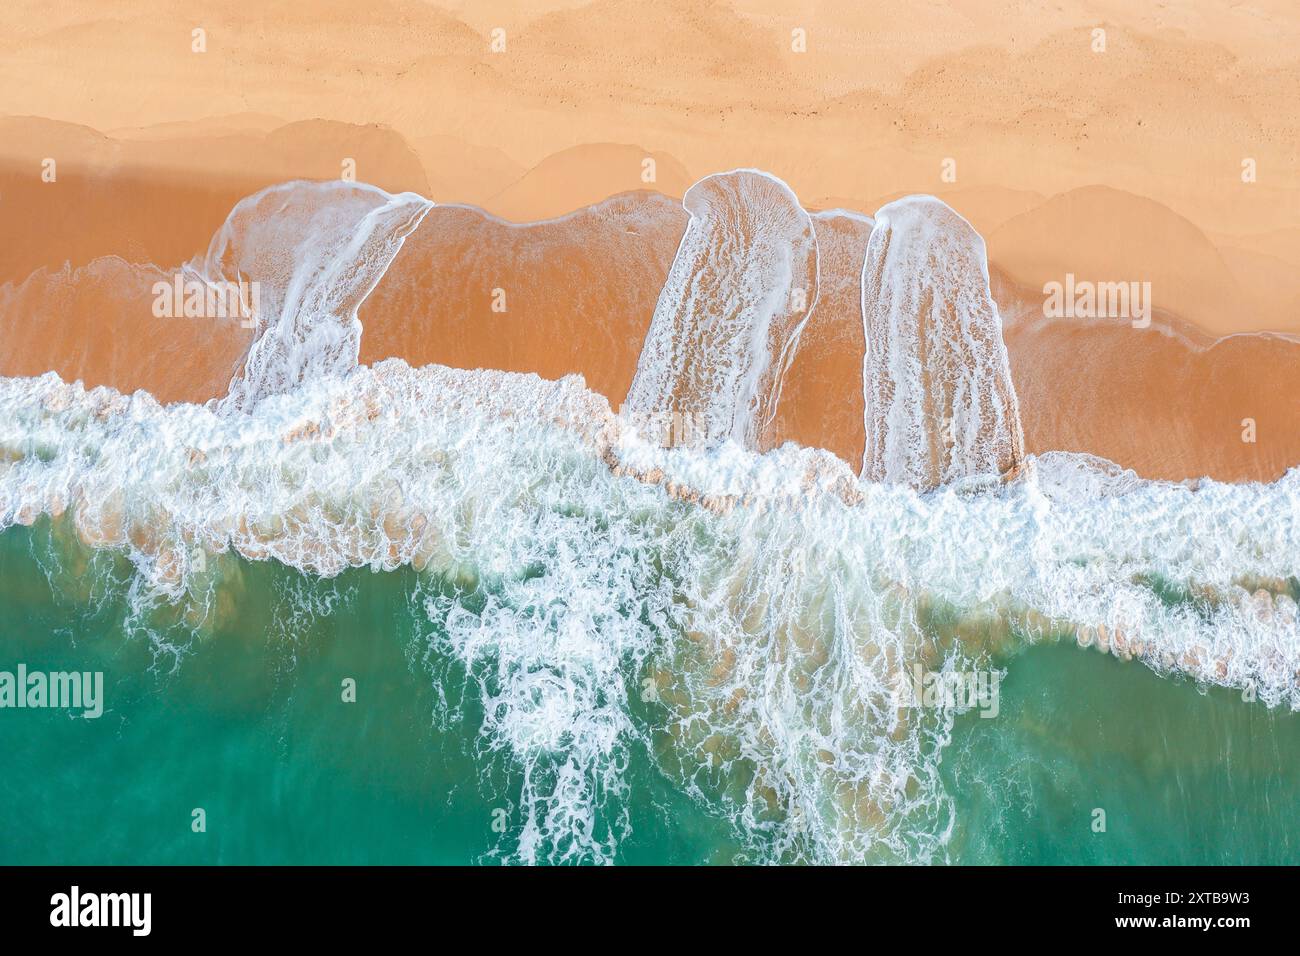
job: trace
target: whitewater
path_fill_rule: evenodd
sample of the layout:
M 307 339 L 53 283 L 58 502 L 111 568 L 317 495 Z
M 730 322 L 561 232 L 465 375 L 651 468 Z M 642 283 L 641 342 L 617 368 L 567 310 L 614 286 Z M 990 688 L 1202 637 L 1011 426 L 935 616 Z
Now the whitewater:
M 63 382 L 56 375 L 0 380 L 0 528 L 50 519 L 69 553 L 111 550 L 130 559 L 133 627 L 180 667 L 186 654 L 153 621 L 180 614 L 196 640 L 219 627 L 237 560 L 272 560 L 323 578 L 357 567 L 420 572 L 409 604 L 436 625 L 437 650 L 462 664 L 484 708 L 479 746 L 519 767 L 522 830 L 501 855 L 520 862 L 613 861 L 628 821 L 603 813 L 626 793 L 629 753 L 643 747 L 681 790 L 726 819 L 760 860 L 826 862 L 947 861 L 955 809 L 938 773 L 957 709 L 901 707 L 897 691 L 917 663 L 933 673 L 1012 667 L 1018 648 L 1064 639 L 1203 684 L 1237 688 L 1263 706 L 1299 709 L 1300 471 L 1269 485 L 1147 481 L 1104 460 L 1078 454 L 1025 455 L 979 237 L 938 201 L 912 197 L 877 212 L 863 267 L 864 381 L 869 440 L 862 474 L 828 452 L 792 445 L 759 451 L 792 349 L 818 303 L 815 224 L 774 176 L 740 170 L 699 184 L 687 195 L 692 221 L 656 311 L 627 410 L 621 415 L 581 380 L 387 362 L 357 366 L 358 308 L 430 205 L 423 198 L 337 184 L 290 184 L 242 202 L 205 257 L 184 268 L 211 281 L 249 276 L 264 282 L 265 320 L 225 398 L 200 407 Z M 702 422 L 702 440 L 674 444 L 640 426 L 646 414 L 667 410 Z M 910 300 L 933 306 L 915 335 Z

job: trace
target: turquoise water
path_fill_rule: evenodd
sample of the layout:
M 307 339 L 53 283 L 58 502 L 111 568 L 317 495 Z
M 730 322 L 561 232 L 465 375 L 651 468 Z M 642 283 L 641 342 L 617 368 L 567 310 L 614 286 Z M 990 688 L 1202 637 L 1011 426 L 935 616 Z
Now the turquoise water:
M 94 721 L 53 710 L 0 710 L 0 750 L 7 768 L 0 778 L 0 861 L 9 863 L 144 864 L 408 864 L 490 862 L 519 835 L 510 812 L 518 781 L 502 760 L 476 754 L 481 714 L 469 692 L 460 718 L 446 719 L 429 672 L 455 667 L 451 660 L 426 661 L 429 627 L 408 609 L 415 573 L 374 574 L 361 569 L 324 582 L 272 563 L 239 562 L 243 587 L 240 608 L 227 627 L 196 640 L 180 626 L 163 633 L 185 646 L 181 658 L 155 652 L 147 636 L 132 632 L 122 588 L 95 606 L 55 591 L 34 555 L 50 556 L 47 520 L 32 529 L 11 528 L 0 536 L 0 670 L 25 662 L 30 670 L 102 670 L 105 674 L 106 713 Z M 677 793 L 642 754 L 632 770 L 631 836 L 620 845 L 619 860 L 630 864 L 729 861 L 740 851 L 725 824 Z M 330 612 L 307 615 L 302 606 L 311 600 L 334 605 Z M 206 810 L 206 833 L 192 832 L 193 809 Z M 343 679 L 356 680 L 356 703 L 343 702 Z M 128 580 L 129 564 L 96 572 Z
M 523 829 L 515 801 L 522 781 L 509 755 L 486 750 L 478 685 L 438 648 L 433 624 L 410 600 L 420 581 L 416 572 L 351 571 L 326 581 L 272 563 L 221 558 L 234 603 L 215 630 L 195 630 L 168 606 L 142 617 L 130 609 L 131 567 L 122 557 L 65 548 L 45 517 L 32 528 L 13 527 L 0 534 L 0 669 L 103 670 L 107 710 L 97 721 L 54 710 L 0 710 L 0 863 L 39 863 L 492 863 L 511 855 Z M 947 858 L 958 863 L 1294 863 L 1300 859 L 1292 832 L 1300 807 L 1300 716 L 1241 701 L 1239 693 L 1158 677 L 1145 667 L 1060 643 L 1025 649 L 1006 662 L 998 718 L 989 720 L 972 711 L 957 718 L 939 768 L 954 809 Z M 624 776 L 628 785 L 600 806 L 594 828 L 621 834 L 612 859 L 627 864 L 722 863 L 754 859 L 752 845 L 700 795 L 671 782 L 644 746 L 632 743 Z M 630 693 L 636 723 L 653 730 L 657 712 Z M 191 830 L 193 809 L 206 812 L 206 833 Z M 344 679 L 356 680 L 356 703 L 343 701 Z M 1095 808 L 1106 811 L 1106 832 L 1093 832 Z
M 1217 687 L 1203 692 L 1186 679 L 1162 679 L 1143 666 L 1062 644 L 1032 648 L 1009 662 L 997 720 L 961 717 L 944 763 L 960 822 L 954 842 L 955 858 L 962 862 L 1026 864 L 1294 864 L 1300 857 L 1295 824 L 1300 815 L 1300 715 L 1243 702 L 1240 693 Z M 1094 809 L 1105 810 L 1105 832 L 1093 832 Z

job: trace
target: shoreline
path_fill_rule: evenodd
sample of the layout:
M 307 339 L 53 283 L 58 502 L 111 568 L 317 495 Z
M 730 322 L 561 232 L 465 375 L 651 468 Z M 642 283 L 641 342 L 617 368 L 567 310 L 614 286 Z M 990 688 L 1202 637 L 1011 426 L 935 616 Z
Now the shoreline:
M 407 241 L 373 291 L 359 304 L 361 365 L 396 357 L 415 367 L 431 364 L 535 373 L 551 381 L 575 372 L 617 409 L 627 394 L 658 297 L 690 216 L 679 201 L 657 192 L 642 191 L 617 195 L 559 218 L 524 224 L 511 223 L 469 205 L 436 205 Z M 1148 478 L 1171 480 L 1270 481 L 1300 462 L 1300 345 L 1287 331 L 1214 333 L 1155 307 L 1148 329 L 1135 329 L 1122 319 L 1045 319 L 1042 295 L 994 262 L 989 265 L 990 287 L 998 305 L 1029 452 L 1074 451 L 1098 455 Z M 107 217 L 82 235 L 80 249 L 92 258 L 0 282 L 0 374 L 14 378 L 55 371 L 65 380 L 148 392 L 160 402 L 203 402 L 223 396 L 253 337 L 235 321 L 153 317 L 150 287 L 175 275 L 148 258 L 160 249 L 180 263 L 202 253 L 220 222 L 199 242 L 189 212 L 200 222 L 217 208 L 214 196 L 197 207 L 186 196 L 138 182 L 100 190 L 100 202 L 143 210 L 126 224 Z M 790 441 L 831 452 L 858 471 L 864 439 L 861 374 L 863 348 L 859 273 L 871 213 L 832 209 L 811 214 L 820 247 L 821 294 L 787 375 L 775 420 L 763 448 Z M 19 246 L 29 256 L 59 257 L 64 235 L 58 227 Z M 155 247 L 143 242 L 162 207 L 172 209 L 162 225 L 186 223 L 185 231 L 163 229 Z M 497 312 L 495 290 L 504 290 L 507 307 Z

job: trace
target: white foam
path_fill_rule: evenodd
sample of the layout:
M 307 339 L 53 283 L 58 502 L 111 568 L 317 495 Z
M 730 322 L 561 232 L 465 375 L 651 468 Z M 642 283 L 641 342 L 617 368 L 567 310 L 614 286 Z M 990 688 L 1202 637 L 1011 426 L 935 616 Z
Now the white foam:
M 954 717 L 952 710 L 900 711 L 894 694 L 909 665 L 954 669 L 1059 635 L 1204 682 L 1252 689 L 1265 704 L 1300 709 L 1300 641 L 1294 597 L 1300 562 L 1300 471 L 1267 486 L 1148 482 L 1095 457 L 1056 453 L 1024 461 L 1016 482 L 981 481 L 1020 459 L 1019 428 L 980 238 L 939 201 L 912 197 L 880 210 L 864 264 L 869 423 L 877 424 L 861 479 L 830 453 L 788 445 L 762 455 L 752 452 L 804 319 L 788 306 L 791 289 L 810 282 L 807 310 L 816 303 L 817 250 L 810 220 L 779 180 L 743 171 L 697 183 L 685 200 L 693 216 L 658 308 L 630 404 L 651 415 L 670 410 L 704 417 L 712 439 L 702 447 L 664 448 L 625 423 L 575 375 L 554 383 L 526 374 L 409 367 L 396 359 L 357 369 L 357 307 L 429 205 L 422 198 L 336 184 L 282 186 L 241 202 L 196 270 L 210 280 L 261 280 L 274 323 L 256 342 L 228 400 L 205 408 L 41 378 L 0 380 L 0 528 L 67 512 L 85 546 L 124 552 L 138 571 L 130 592 L 141 622 L 155 606 L 185 606 L 199 629 L 219 623 L 231 552 L 331 577 L 350 567 L 426 571 L 414 600 L 436 623 L 438 649 L 465 666 L 484 703 L 483 745 L 520 769 L 522 835 L 507 855 L 522 860 L 611 859 L 627 827 L 624 772 L 633 747 L 647 749 L 682 788 L 728 816 L 763 859 L 943 860 L 954 814 L 937 769 Z M 928 445 L 936 413 L 952 413 L 953 441 Z M 649 719 L 636 719 L 628 694 L 649 682 Z
M 240 201 L 210 242 L 206 256 L 197 258 L 186 271 L 208 283 L 258 282 L 261 291 L 258 330 L 221 406 L 245 409 L 268 395 L 284 392 L 315 376 L 344 373 L 357 364 L 362 329 L 356 313 L 360 302 L 372 291 L 409 235 L 434 203 L 412 192 L 393 195 L 363 183 L 300 181 L 272 186 Z
M 710 444 L 729 438 L 747 448 L 757 448 L 762 430 L 774 415 L 782 380 L 817 297 L 817 244 L 811 220 L 787 185 L 774 176 L 755 170 L 737 170 L 704 178 L 689 188 L 682 202 L 692 215 L 659 298 L 626 402 L 627 414 L 640 422 L 652 422 L 665 415 L 677 416 L 696 435 L 694 444 Z
M 624 791 L 629 748 L 648 746 L 679 785 L 728 816 L 764 857 L 825 860 L 943 860 L 953 809 L 936 770 L 953 715 L 946 711 L 898 712 L 890 695 L 908 664 L 953 668 L 1057 633 L 1202 681 L 1253 689 L 1266 704 L 1300 708 L 1300 640 L 1290 588 L 1300 569 L 1300 472 L 1267 486 L 1144 482 L 1086 457 L 1057 455 L 1031 460 L 1020 482 L 929 491 L 863 481 L 827 453 L 787 446 L 760 456 L 731 443 L 705 450 L 658 448 L 629 430 L 576 376 L 557 382 L 499 372 L 420 368 L 389 361 L 268 397 L 245 416 L 65 384 L 53 376 L 0 382 L 0 527 L 68 509 L 87 543 L 122 550 L 137 567 L 140 602 L 190 604 L 218 616 L 226 549 L 329 576 L 353 565 L 387 570 L 409 562 L 435 576 L 419 602 L 439 625 L 440 646 L 466 666 L 488 703 L 484 742 L 521 767 L 524 837 L 509 853 L 521 860 L 610 859 L 627 821 L 602 816 Z M 650 678 L 659 698 L 648 724 L 634 718 L 628 697 Z M 660 472 L 657 485 L 613 472 L 608 460 Z
M 1006 354 L 997 307 L 990 294 L 985 246 L 979 234 L 951 208 L 932 196 L 910 196 L 885 205 L 877 212 L 862 273 L 862 301 L 866 342 L 863 376 L 866 430 L 863 475 L 873 480 L 905 483 L 924 489 L 976 475 L 999 475 L 1015 469 L 1024 458 L 1019 412 Z

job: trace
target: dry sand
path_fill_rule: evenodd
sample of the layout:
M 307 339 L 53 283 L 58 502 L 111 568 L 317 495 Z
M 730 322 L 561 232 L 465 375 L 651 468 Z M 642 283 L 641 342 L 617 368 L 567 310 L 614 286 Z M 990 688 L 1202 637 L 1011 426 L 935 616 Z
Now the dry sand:
M 336 178 L 351 159 L 359 180 L 422 192 L 440 203 L 470 203 L 515 223 L 555 218 L 629 190 L 653 190 L 676 199 L 697 177 L 740 166 L 763 168 L 783 177 L 812 210 L 843 206 L 871 214 L 883 202 L 909 192 L 931 192 L 951 203 L 986 237 L 1030 451 L 1067 448 L 1102 454 L 1152 477 L 1272 478 L 1300 460 L 1300 355 L 1288 340 L 1239 332 L 1300 333 L 1300 11 L 1293 3 L 266 2 L 255 6 L 189 0 L 66 0 L 56 6 L 19 0 L 0 7 L 0 373 L 45 371 L 124 388 L 147 387 L 165 401 L 220 394 L 248 338 L 235 324 L 161 323 L 142 312 L 131 264 L 171 267 L 200 251 L 236 200 L 274 181 Z M 549 376 L 577 370 L 617 405 L 624 391 L 686 214 L 655 192 L 558 221 L 517 228 L 469 210 L 435 209 L 362 311 L 364 361 L 395 354 L 425 362 L 533 370 Z M 831 449 L 856 464 L 861 454 L 860 344 L 854 341 L 852 295 L 840 293 L 792 367 L 775 435 Z M 1040 322 L 1043 283 L 1063 279 L 1150 281 L 1157 314 L 1152 329 L 1132 329 L 1127 322 Z M 503 316 L 487 306 L 494 287 L 508 288 L 510 308 Z M 1257 421 L 1257 442 L 1241 441 L 1243 418 Z M 41 181 L 42 160 L 56 159 L 57 182 Z M 194 28 L 205 30 L 206 52 L 191 51 Z M 807 52 L 794 52 L 791 31 L 804 30 Z M 1094 29 L 1105 29 L 1106 51 L 1094 51 Z M 1253 160 L 1255 181 L 1243 182 L 1243 160 Z

